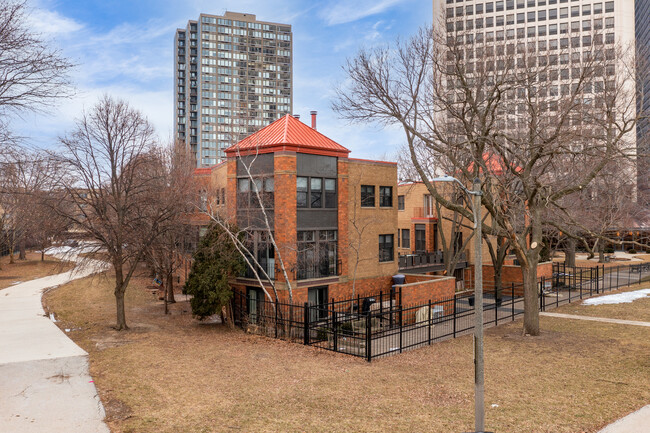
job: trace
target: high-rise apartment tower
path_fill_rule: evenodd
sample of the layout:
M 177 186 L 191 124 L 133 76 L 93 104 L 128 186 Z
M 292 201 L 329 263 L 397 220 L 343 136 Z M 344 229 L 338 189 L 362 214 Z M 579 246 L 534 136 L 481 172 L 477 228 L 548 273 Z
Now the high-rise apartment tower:
M 174 41 L 175 60 L 174 65 L 174 133 L 176 138 L 185 142 L 195 155 L 198 168 L 213 165 L 225 157 L 224 149 L 292 111 L 293 98 L 292 91 L 292 32 L 291 25 L 259 21 L 251 14 L 227 12 L 222 16 L 201 13 L 197 21 L 189 20 L 186 29 L 177 29 Z
M 435 27 L 445 26 L 448 36 L 464 47 L 465 59 L 471 65 L 496 46 L 504 46 L 518 55 L 526 50 L 529 56 L 531 49 L 550 63 L 559 59 L 559 76 L 547 80 L 550 91 L 560 87 L 559 96 L 563 94 L 561 85 L 571 84 L 572 75 L 563 76 L 562 73 L 571 74 L 571 64 L 591 52 L 602 50 L 611 62 L 607 67 L 602 81 L 606 82 L 618 67 L 617 63 L 618 47 L 634 51 L 646 59 L 636 64 L 645 69 L 637 72 L 637 77 L 650 88 L 650 74 L 647 63 L 650 52 L 650 0 L 437 0 L 433 0 L 433 22 Z M 643 162 L 649 146 L 650 121 L 641 119 L 635 133 L 630 134 L 629 140 L 639 159 L 636 176 L 638 191 L 650 190 L 648 164 Z M 637 90 L 637 108 L 650 108 L 650 92 L 645 91 L 645 96 Z M 593 89 L 593 95 L 597 96 L 599 82 Z

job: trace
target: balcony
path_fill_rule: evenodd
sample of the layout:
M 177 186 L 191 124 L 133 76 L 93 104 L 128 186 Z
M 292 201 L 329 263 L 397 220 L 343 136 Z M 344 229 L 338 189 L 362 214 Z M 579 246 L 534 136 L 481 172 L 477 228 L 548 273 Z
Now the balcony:
M 414 207 L 413 209 L 413 213 L 412 218 L 437 218 L 433 209 L 426 209 L 422 207 Z
M 265 261 L 259 264 L 266 273 L 271 280 L 275 280 L 275 262 L 272 258 L 271 260 Z M 251 268 L 247 266 L 243 273 L 242 273 L 241 277 L 254 279 L 256 278 L 255 274 Z M 263 273 L 258 269 L 258 273 L 260 278 L 264 281 L 265 277 Z
M 300 280 L 322 278 L 330 277 L 340 275 L 341 269 L 341 260 L 337 260 L 335 265 L 328 260 L 324 260 L 319 263 L 308 265 L 303 264 L 299 265 L 296 274 L 296 279 Z
M 398 258 L 399 271 L 407 271 L 420 273 L 440 271 L 445 269 L 443 254 L 444 253 L 440 250 L 434 252 L 414 253 L 416 254 L 400 255 Z M 456 266 L 456 269 L 462 269 L 468 267 L 467 259 L 468 255 L 467 252 L 463 252 Z

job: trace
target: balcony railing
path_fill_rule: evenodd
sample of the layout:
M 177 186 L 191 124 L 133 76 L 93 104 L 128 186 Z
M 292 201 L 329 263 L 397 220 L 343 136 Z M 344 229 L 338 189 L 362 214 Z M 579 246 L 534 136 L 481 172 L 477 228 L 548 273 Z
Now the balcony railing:
M 432 252 L 419 253 L 404 255 L 400 255 L 398 259 L 399 268 L 400 270 L 405 269 L 425 267 L 435 265 L 440 265 L 444 264 L 443 252 L 439 250 L 438 251 Z M 463 266 L 467 260 L 467 252 L 462 252 L 458 264 Z
M 427 208 L 419 207 L 414 207 L 413 210 L 413 218 L 435 218 L 436 216 L 434 211 L 433 213 L 433 210 Z
M 324 260 L 319 263 L 310 265 L 299 265 L 296 272 L 296 279 L 299 280 L 323 278 L 340 275 L 341 269 L 341 260 L 337 260 L 335 264 L 331 263 L 328 260 Z
M 274 260 L 270 260 L 267 262 L 260 263 L 260 265 L 267 274 L 271 280 L 275 280 L 275 264 Z M 247 278 L 256 278 L 255 274 L 251 268 L 247 266 L 243 273 L 240 277 Z M 266 279 L 264 275 L 258 267 L 259 276 L 262 280 Z

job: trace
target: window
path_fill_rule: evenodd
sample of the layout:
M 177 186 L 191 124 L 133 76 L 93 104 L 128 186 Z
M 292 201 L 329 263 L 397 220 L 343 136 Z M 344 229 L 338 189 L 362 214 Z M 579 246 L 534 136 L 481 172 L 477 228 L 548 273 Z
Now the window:
M 316 231 L 298 231 L 297 234 L 298 259 L 297 264 L 297 279 L 301 280 L 306 279 L 325 277 L 332 276 L 337 274 L 337 230 L 318 230 Z
M 410 249 L 410 230 L 408 229 L 402 229 L 401 232 L 401 247 Z
M 605 20 L 605 28 L 613 28 L 614 26 L 614 17 L 607 17 Z
M 310 178 L 310 206 L 308 207 L 315 208 L 322 208 L 322 178 Z
M 574 17 L 580 16 L 580 11 L 579 6 L 572 6 L 571 9 L 571 16 Z
M 560 18 L 567 18 L 568 16 L 568 8 L 566 7 L 562 7 L 564 8 L 560 8 Z
M 297 177 L 297 199 L 296 204 L 297 208 L 337 208 L 336 179 L 325 179 L 318 177 Z
M 380 199 L 379 203 L 380 207 L 391 207 L 393 206 L 392 195 L 392 187 L 386 186 L 380 186 L 379 191 L 380 195 Z
M 307 196 L 308 196 L 308 177 L 297 177 L 297 208 L 307 208 L 308 206 Z
M 273 208 L 274 202 L 274 181 L 272 177 L 267 178 L 256 178 L 253 180 L 246 178 L 238 178 L 238 201 L 237 206 L 240 208 L 248 208 L 255 207 L 259 208 L 260 204 L 257 197 L 257 191 L 260 195 L 265 208 Z
M 404 210 L 405 208 L 405 196 L 403 195 L 399 195 L 398 198 L 398 210 Z
M 361 185 L 361 207 L 375 207 L 375 186 Z
M 605 12 L 608 13 L 614 12 L 614 1 L 609 1 L 605 2 Z
M 557 19 L 557 9 L 549 9 L 548 13 L 548 17 L 550 21 L 551 20 Z
M 598 14 L 602 13 L 602 3 L 594 3 L 593 6 L 593 10 L 594 14 Z
M 379 262 L 388 262 L 394 260 L 394 244 L 393 240 L 394 234 L 385 234 L 383 235 L 379 235 Z
M 337 206 L 336 182 L 336 179 L 325 179 L 325 208 L 336 208 Z

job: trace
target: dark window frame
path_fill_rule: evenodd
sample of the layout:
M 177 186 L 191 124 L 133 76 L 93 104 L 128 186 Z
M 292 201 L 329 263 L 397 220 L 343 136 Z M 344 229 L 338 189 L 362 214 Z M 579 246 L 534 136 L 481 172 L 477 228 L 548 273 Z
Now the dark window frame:
M 401 248 L 405 248 L 410 249 L 410 229 L 402 229 L 401 232 Z
M 375 201 L 376 185 L 360 185 L 360 199 L 361 207 L 375 207 Z
M 336 209 L 338 206 L 338 192 L 337 179 L 317 176 L 298 176 L 296 182 L 296 207 L 302 209 Z M 320 181 L 320 190 L 313 189 L 314 182 Z M 327 189 L 327 185 L 332 183 L 333 180 L 334 185 L 334 189 Z M 301 187 L 300 184 L 303 179 L 306 183 L 306 187 Z M 317 202 L 318 206 L 313 205 Z
M 392 186 L 379 186 L 379 207 L 389 208 L 393 208 L 393 190 Z
M 405 196 L 403 195 L 398 195 L 398 210 L 402 211 L 405 210 Z
M 379 237 L 379 249 L 378 258 L 379 262 L 390 262 L 395 260 L 394 255 L 395 248 L 394 241 L 394 234 L 380 234 Z

